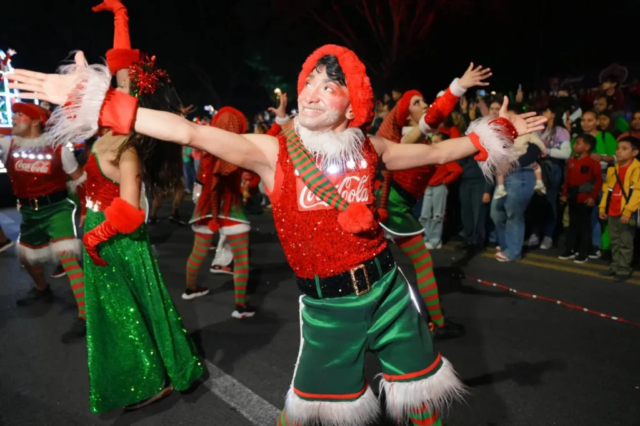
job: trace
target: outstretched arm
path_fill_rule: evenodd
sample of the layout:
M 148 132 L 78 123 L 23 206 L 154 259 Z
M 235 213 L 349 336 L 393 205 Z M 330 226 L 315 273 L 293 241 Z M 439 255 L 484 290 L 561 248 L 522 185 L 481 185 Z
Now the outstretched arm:
M 143 108 L 138 108 L 137 114 L 134 126 L 136 132 L 162 140 L 178 143 L 200 149 L 239 167 L 253 171 L 265 178 L 269 171 L 273 172 L 277 157 L 277 140 L 274 136 L 253 134 L 249 135 L 240 135 L 214 127 L 195 124 L 175 114 Z
M 277 138 L 265 135 L 239 135 L 209 126 L 200 126 L 174 114 L 137 107 L 137 100 L 128 95 L 109 89 L 111 76 L 104 66 L 96 65 L 88 66 L 82 52 L 77 52 L 75 59 L 75 64 L 64 68 L 62 74 L 46 74 L 25 70 L 16 70 L 10 76 L 12 88 L 25 91 L 20 97 L 44 100 L 63 106 L 54 112 L 55 125 L 51 132 L 58 138 L 64 139 L 71 137 L 75 140 L 91 137 L 98 129 L 98 124 L 111 128 L 121 134 L 129 133 L 133 125 L 136 132 L 162 140 L 191 146 L 208 152 L 228 162 L 253 171 L 260 175 L 268 186 L 272 183 L 277 157 Z
M 385 165 L 388 170 L 404 170 L 429 165 L 443 164 L 470 156 L 476 154 L 478 150 L 468 137 L 450 139 L 437 144 L 430 145 L 420 144 L 397 144 L 378 136 L 372 136 L 370 139 Z
M 534 113 L 516 115 L 507 113 L 508 99 L 506 98 L 500 113 L 502 123 L 487 119 L 478 123 L 471 134 L 467 137 L 451 139 L 434 145 L 413 145 L 395 144 L 381 137 L 370 137 L 371 142 L 389 170 L 400 170 L 435 164 L 442 164 L 464 158 L 481 152 L 476 158 L 482 162 L 483 171 L 487 177 L 497 172 L 505 175 L 512 167 L 515 161 L 510 149 L 514 136 L 526 134 L 543 129 L 543 125 L 547 120 L 543 117 L 536 117 Z M 509 134 L 512 130 L 514 134 Z

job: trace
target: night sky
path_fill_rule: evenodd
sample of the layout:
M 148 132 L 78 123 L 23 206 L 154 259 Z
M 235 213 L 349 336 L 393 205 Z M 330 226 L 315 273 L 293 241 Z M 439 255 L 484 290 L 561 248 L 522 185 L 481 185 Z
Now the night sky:
M 359 56 L 373 64 L 380 63 L 381 55 L 367 21 L 355 8 L 362 1 L 238 0 L 221 2 L 214 0 L 188 0 L 164 2 L 147 0 L 124 0 L 129 12 L 133 47 L 157 56 L 159 65 L 168 70 L 185 104 L 197 104 L 200 113 L 204 104 L 237 106 L 249 115 L 270 105 L 274 87 L 285 88 L 293 98 L 297 75 L 304 59 L 317 47 L 326 43 L 346 44 L 338 35 L 326 30 L 313 14 L 341 32 L 345 32 L 344 21 L 357 38 Z M 428 36 L 398 49 L 408 56 L 391 66 L 392 75 L 387 77 L 370 72 L 377 93 L 394 86 L 420 89 L 429 99 L 463 71 L 470 61 L 493 67 L 492 89 L 510 91 L 522 84 L 525 91 L 545 87 L 550 76 L 584 75 L 589 83 L 596 84 L 598 71 L 616 61 L 629 67 L 632 76 L 640 74 L 637 21 L 640 11 L 640 2 L 636 1 L 488 0 L 427 0 L 426 5 L 438 5 Z M 112 44 L 113 20 L 111 12 L 93 13 L 90 8 L 99 2 L 86 1 L 86 6 L 79 7 L 80 1 L 15 1 L 5 2 L 1 15 L 4 23 L 0 28 L 0 49 L 14 48 L 18 52 L 13 61 L 14 66 L 52 72 L 72 50 L 84 50 L 90 62 L 100 61 Z M 368 5 L 388 7 L 389 1 L 368 0 Z M 406 0 L 407 4 L 417 7 L 418 0 Z M 390 29 L 388 20 L 382 29 Z

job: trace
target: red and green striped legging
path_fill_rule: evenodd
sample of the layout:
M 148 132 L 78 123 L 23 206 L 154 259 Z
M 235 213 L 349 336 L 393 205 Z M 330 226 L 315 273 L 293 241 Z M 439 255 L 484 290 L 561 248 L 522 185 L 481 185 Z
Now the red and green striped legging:
M 241 306 L 245 307 L 246 299 L 246 293 L 249 274 L 249 259 L 248 255 L 249 235 L 248 231 L 235 235 L 227 235 L 226 237 L 230 245 L 233 256 L 234 264 L 234 282 L 235 304 Z M 188 288 L 195 289 L 200 268 L 207 255 L 213 239 L 213 234 L 208 234 L 196 232 L 192 252 L 187 262 L 186 275 L 186 284 Z
M 427 248 L 422 234 L 416 236 L 397 238 L 395 241 L 401 249 L 410 259 L 415 269 L 417 280 L 417 286 L 421 297 L 434 324 L 439 327 L 444 326 L 444 318 L 440 304 L 438 289 L 433 269 L 433 262 L 430 253 Z

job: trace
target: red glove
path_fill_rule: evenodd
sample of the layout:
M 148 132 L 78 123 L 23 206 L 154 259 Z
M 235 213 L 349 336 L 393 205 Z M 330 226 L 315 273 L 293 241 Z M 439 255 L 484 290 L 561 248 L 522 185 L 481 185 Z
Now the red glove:
M 135 122 L 138 104 L 138 98 L 134 97 L 111 88 L 109 88 L 102 106 L 99 119 L 99 126 L 110 128 L 114 135 L 124 135 L 129 134 Z
M 134 207 L 126 201 L 120 198 L 115 198 L 112 203 L 105 211 L 106 218 L 104 222 L 84 235 L 83 240 L 87 252 L 96 266 L 106 266 L 107 262 L 99 256 L 97 248 L 98 244 L 107 241 L 119 233 L 128 234 L 133 232 L 141 226 L 145 219 L 145 213 L 142 209 Z

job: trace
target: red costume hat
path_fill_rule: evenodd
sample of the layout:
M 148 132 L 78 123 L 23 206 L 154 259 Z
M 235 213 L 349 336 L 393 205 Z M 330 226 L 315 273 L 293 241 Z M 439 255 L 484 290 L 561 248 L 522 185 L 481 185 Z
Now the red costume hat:
M 222 107 L 212 119 L 210 125 L 214 127 L 238 134 L 243 134 L 247 132 L 248 126 L 245 116 L 238 110 L 232 107 Z
M 114 40 L 113 49 L 108 50 L 106 55 L 107 63 L 111 73 L 114 74 L 119 70 L 129 68 L 132 63 L 139 60 L 140 56 L 139 50 L 135 49 L 131 49 L 131 45 L 129 32 L 127 8 L 119 0 L 104 0 L 101 4 L 92 8 L 93 12 L 110 11 L 114 14 Z
M 406 125 L 409 113 L 409 108 L 412 97 L 415 96 L 424 97 L 419 91 L 415 90 L 406 91 L 398 102 L 397 117 L 397 122 L 401 127 Z
M 28 103 L 14 103 L 12 106 L 12 112 L 16 113 L 17 112 L 23 113 L 33 120 L 40 120 L 44 124 L 46 123 L 50 115 L 50 111 L 47 110 L 37 105 Z
M 349 127 L 360 127 L 371 122 L 373 115 L 373 92 L 369 78 L 366 73 L 366 67 L 359 59 L 355 53 L 347 48 L 335 45 L 325 45 L 313 52 L 304 63 L 298 79 L 298 94 L 300 94 L 304 88 L 306 79 L 311 73 L 320 59 L 325 56 L 332 55 L 336 57 L 341 68 L 345 76 L 351 104 L 355 117 L 349 124 Z

